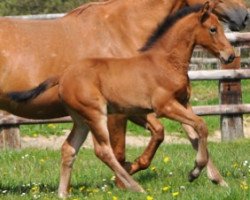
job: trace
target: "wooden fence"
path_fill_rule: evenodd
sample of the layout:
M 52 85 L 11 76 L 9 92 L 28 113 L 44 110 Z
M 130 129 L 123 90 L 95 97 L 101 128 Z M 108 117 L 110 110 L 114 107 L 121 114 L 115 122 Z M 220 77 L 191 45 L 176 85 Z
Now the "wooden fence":
M 203 80 L 219 80 L 219 89 L 220 105 L 206 106 L 197 106 L 193 107 L 195 113 L 202 116 L 207 115 L 221 115 L 221 126 L 222 140 L 232 140 L 238 138 L 244 137 L 243 128 L 243 114 L 250 113 L 250 104 L 242 104 L 242 97 L 240 79 L 250 79 L 250 69 L 240 69 L 240 46 L 250 46 L 250 33 L 227 33 L 227 37 L 236 47 L 236 53 L 237 57 L 233 63 L 229 65 L 222 65 L 219 70 L 209 70 L 189 71 L 189 76 L 192 81 Z M 62 123 L 71 122 L 71 118 L 67 117 L 47 120 L 35 120 L 18 117 L 7 113 L 3 111 L 0 115 L 0 148 L 16 148 L 20 147 L 19 125 L 23 125 L 53 123 Z M 29 19 L 49 19 L 63 16 L 65 14 L 51 14 L 49 15 L 22 16 L 18 18 Z M 193 61 L 199 62 L 199 58 L 192 58 Z

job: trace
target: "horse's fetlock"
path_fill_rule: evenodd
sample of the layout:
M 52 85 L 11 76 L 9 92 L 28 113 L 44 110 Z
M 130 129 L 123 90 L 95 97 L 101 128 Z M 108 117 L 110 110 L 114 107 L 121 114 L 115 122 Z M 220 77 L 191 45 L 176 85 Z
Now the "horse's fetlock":
M 156 134 L 155 135 L 155 139 L 160 142 L 163 142 L 165 136 L 164 133 L 164 127 L 160 125 L 156 127 L 158 128 L 155 129 Z
M 143 170 L 148 168 L 150 164 L 149 160 L 142 157 L 140 157 L 140 159 L 139 157 L 137 161 L 140 167 L 140 169 L 142 169 Z

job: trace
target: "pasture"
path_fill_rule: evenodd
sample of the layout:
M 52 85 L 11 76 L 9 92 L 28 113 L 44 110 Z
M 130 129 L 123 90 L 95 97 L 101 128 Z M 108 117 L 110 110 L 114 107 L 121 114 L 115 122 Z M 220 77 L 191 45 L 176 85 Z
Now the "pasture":
M 189 183 L 187 179 L 187 174 L 192 167 L 195 154 L 190 145 L 184 144 L 180 144 L 162 145 L 156 155 L 150 168 L 135 175 L 135 179 L 145 188 L 146 194 L 124 191 L 120 190 L 115 187 L 111 171 L 96 158 L 92 150 L 88 149 L 81 149 L 74 167 L 72 180 L 71 195 L 70 200 L 78 200 L 83 199 L 94 200 L 98 199 L 109 200 L 127 200 L 131 199 L 142 200 L 162 200 L 167 199 L 196 200 L 219 200 L 223 199 L 232 200 L 248 200 L 250 196 L 250 139 L 235 142 L 221 143 L 209 143 L 209 149 L 214 160 L 230 187 L 224 188 L 213 184 L 207 179 L 205 171 L 194 183 Z M 0 199 L 12 200 L 17 199 L 23 200 L 38 199 L 57 199 L 57 189 L 59 178 L 60 151 L 29 149 L 17 151 L 5 151 L 1 152 L 0 157 L 1 166 L 0 171 L 1 176 L 0 183 Z M 127 153 L 128 160 L 134 160 L 144 148 L 130 147 Z

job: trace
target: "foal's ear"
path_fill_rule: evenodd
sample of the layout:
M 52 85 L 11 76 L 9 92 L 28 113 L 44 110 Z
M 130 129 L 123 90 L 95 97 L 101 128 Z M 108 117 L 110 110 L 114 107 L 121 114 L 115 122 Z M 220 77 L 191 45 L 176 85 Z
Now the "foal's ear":
M 207 20 L 211 12 L 211 7 L 209 2 L 207 1 L 203 6 L 203 7 L 200 12 L 200 22 L 203 23 Z

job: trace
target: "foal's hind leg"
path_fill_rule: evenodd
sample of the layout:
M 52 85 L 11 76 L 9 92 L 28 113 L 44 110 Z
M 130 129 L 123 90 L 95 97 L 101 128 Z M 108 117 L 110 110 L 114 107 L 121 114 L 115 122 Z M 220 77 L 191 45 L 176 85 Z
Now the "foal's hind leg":
M 142 187 L 135 181 L 133 179 L 128 173 L 120 164 L 117 160 L 115 156 L 111 147 L 109 139 L 109 135 L 107 127 L 107 117 L 97 111 L 92 111 L 92 117 L 89 121 L 88 119 L 88 124 L 93 134 L 93 137 L 95 152 L 98 158 L 99 158 L 106 164 L 114 171 L 116 176 L 121 180 L 125 187 L 125 188 L 138 192 L 142 192 L 144 191 Z
M 62 146 L 61 153 L 62 154 L 61 169 L 60 183 L 59 185 L 58 194 L 60 198 L 65 198 L 69 195 L 68 194 L 70 183 L 71 173 L 74 161 L 79 150 L 79 149 L 85 140 L 89 131 L 88 127 L 75 123 L 73 128 L 67 139 L 65 141 Z
M 207 164 L 209 155 L 208 156 L 207 145 L 207 140 L 208 132 L 207 127 L 202 118 L 201 118 L 196 115 L 190 110 L 187 109 L 177 101 L 173 100 L 174 101 L 166 102 L 165 101 L 164 106 L 162 105 L 156 107 L 156 113 L 160 116 L 169 118 L 191 126 L 193 127 L 198 134 L 198 138 L 197 145 L 198 149 L 194 169 L 190 172 L 189 176 L 189 180 L 192 181 L 197 178 L 200 174 L 202 170 Z
M 132 117 L 128 118 L 133 122 L 150 130 L 152 136 L 149 142 L 149 143 L 143 153 L 140 157 L 136 159 L 134 163 L 132 163 L 129 172 L 131 174 L 133 174 L 140 170 L 143 170 L 149 167 L 154 156 L 158 148 L 163 141 L 164 139 L 164 128 L 160 122 L 156 117 L 155 113 L 154 113 L 144 116 Z
M 211 159 L 211 157 L 208 158 L 207 168 L 207 172 L 209 179 L 213 182 L 222 186 L 228 186 L 228 185 L 223 179 L 223 178 L 218 170 L 214 165 Z M 198 135 L 194 129 L 190 126 L 188 125 L 182 124 L 183 128 L 184 128 L 188 135 L 188 137 L 193 147 L 197 152 L 198 149 L 198 142 L 197 144 L 198 139 Z

